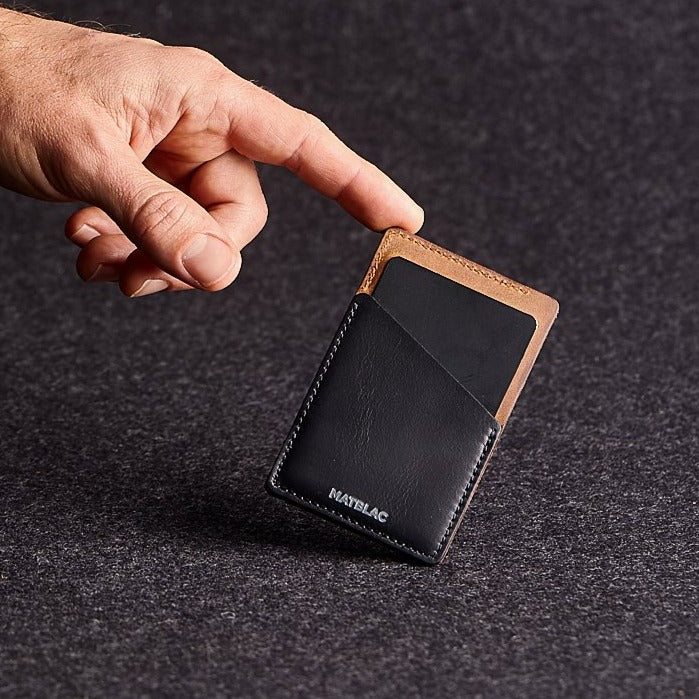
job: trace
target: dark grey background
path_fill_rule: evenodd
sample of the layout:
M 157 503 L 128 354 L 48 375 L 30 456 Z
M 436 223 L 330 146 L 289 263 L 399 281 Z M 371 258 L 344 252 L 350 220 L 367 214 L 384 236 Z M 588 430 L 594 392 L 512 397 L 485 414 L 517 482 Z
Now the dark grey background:
M 262 484 L 311 377 L 379 240 L 284 172 L 262 169 L 271 215 L 263 235 L 246 251 L 240 281 L 219 295 L 191 293 L 128 301 L 111 286 L 85 287 L 73 273 L 74 250 L 61 236 L 68 210 L 0 192 L 0 440 L 0 696 L 418 696 L 698 696 L 697 615 L 697 469 L 699 129 L 699 6 L 696 2 L 360 1 L 44 2 L 37 7 L 62 19 L 94 19 L 168 42 L 203 46 L 241 74 L 322 117 L 341 137 L 392 175 L 427 209 L 425 237 L 559 298 L 562 311 L 447 561 L 436 570 L 415 566 L 376 545 L 268 498 Z

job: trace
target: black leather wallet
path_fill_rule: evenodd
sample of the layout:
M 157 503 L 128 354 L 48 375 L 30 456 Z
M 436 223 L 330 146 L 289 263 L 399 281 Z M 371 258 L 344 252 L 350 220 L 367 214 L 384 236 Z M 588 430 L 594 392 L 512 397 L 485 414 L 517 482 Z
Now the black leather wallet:
M 269 492 L 383 542 L 426 563 L 435 564 L 443 559 L 532 365 L 557 314 L 558 305 L 553 299 L 399 229 L 389 229 L 344 317 L 298 413 L 268 479 Z

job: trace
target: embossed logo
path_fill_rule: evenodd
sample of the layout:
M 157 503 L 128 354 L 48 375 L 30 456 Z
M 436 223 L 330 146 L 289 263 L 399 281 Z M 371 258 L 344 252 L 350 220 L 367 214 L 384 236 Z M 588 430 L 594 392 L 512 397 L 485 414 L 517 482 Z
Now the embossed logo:
M 387 512 L 374 507 L 363 501 L 353 496 L 334 488 L 330 488 L 329 498 L 349 508 L 357 511 L 382 523 L 386 522 L 389 516 Z

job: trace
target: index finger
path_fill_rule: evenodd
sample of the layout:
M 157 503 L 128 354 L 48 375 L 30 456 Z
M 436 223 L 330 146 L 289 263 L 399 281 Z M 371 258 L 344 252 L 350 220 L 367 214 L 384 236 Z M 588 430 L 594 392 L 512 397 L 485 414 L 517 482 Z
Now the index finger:
M 419 231 L 424 219 L 424 211 L 406 193 L 383 172 L 349 148 L 318 118 L 289 104 L 267 91 L 232 73 L 230 81 L 224 89 L 228 111 L 230 145 L 240 153 L 253 160 L 286 167 L 319 192 L 337 201 L 349 213 L 372 230 L 382 230 L 392 226 L 398 226 L 410 232 Z

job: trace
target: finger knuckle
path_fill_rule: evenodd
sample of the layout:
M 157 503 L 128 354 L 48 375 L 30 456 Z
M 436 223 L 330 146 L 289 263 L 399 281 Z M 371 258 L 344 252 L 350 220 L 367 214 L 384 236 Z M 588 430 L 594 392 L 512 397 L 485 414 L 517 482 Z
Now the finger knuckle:
M 258 232 L 266 225 L 268 219 L 269 211 L 268 207 L 267 202 L 263 199 L 255 209 L 253 219 L 255 231 Z
M 176 47 L 175 50 L 178 60 L 199 73 L 203 71 L 207 73 L 213 71 L 220 69 L 222 66 L 221 62 L 208 52 L 197 47 L 188 46 Z
M 314 114 L 307 112 L 303 112 L 307 133 L 311 139 L 316 138 L 330 130 L 326 123 Z
M 135 37 L 142 45 L 146 46 L 146 45 L 159 48 L 164 46 L 164 44 L 150 37 L 139 36 Z
M 328 128 L 317 116 L 308 112 L 302 110 L 298 110 L 298 127 L 296 130 L 298 134 L 298 140 L 294 143 L 290 144 L 291 151 L 282 164 L 293 172 L 298 173 L 302 165 L 306 153 L 312 150 L 319 139 Z
M 132 219 L 132 223 L 135 233 L 143 240 L 157 240 L 171 236 L 178 231 L 187 217 L 187 206 L 169 191 L 156 191 L 146 194 L 136 207 Z

